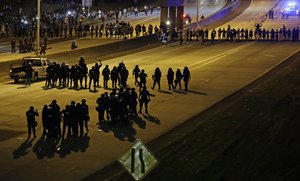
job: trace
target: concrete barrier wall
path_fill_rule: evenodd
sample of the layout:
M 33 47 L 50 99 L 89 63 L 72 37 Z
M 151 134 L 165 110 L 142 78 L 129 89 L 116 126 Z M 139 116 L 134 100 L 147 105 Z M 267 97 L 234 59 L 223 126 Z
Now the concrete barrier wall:
M 63 62 L 70 64 L 78 63 L 80 56 L 84 56 L 87 62 L 87 63 L 91 63 L 95 62 L 101 57 L 115 55 L 119 54 L 123 52 L 130 51 L 137 49 L 139 49 L 142 47 L 148 47 L 146 46 L 152 47 L 156 44 L 158 47 L 160 44 L 156 34 L 152 34 L 154 35 L 145 36 L 137 38 L 134 38 L 113 43 L 96 46 L 92 47 L 63 52 L 42 56 L 49 58 L 49 59 L 60 63 Z M 20 59 L 15 60 L 6 62 L 0 62 L 0 76 L 6 76 L 9 74 L 9 70 L 12 63 L 21 63 Z
M 227 4 L 221 9 L 215 13 L 197 22 L 192 23 L 185 27 L 185 29 L 194 29 L 204 27 L 216 22 L 222 19 L 227 16 L 231 13 L 235 11 L 240 7 L 241 3 L 242 0 L 238 0 L 232 3 L 229 0 Z M 252 0 L 248 0 L 250 1 Z

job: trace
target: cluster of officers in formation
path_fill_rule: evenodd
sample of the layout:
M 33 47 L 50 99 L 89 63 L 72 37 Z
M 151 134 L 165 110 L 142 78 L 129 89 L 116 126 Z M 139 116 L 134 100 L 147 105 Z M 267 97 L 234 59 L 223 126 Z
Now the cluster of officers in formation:
M 89 70 L 87 65 L 83 56 L 81 56 L 78 64 L 70 66 L 64 63 L 60 64 L 54 62 L 48 66 L 46 70 L 47 74 L 45 82 L 45 87 L 57 87 L 62 88 L 67 87 L 75 89 L 88 89 L 91 91 L 97 91 L 97 87 L 100 87 L 100 71 L 102 74 L 103 86 L 105 89 L 109 88 L 109 81 L 111 81 L 111 88 L 115 89 L 119 87 L 123 88 L 127 88 L 127 84 L 128 78 L 130 74 L 123 61 L 118 64 L 118 66 L 115 66 L 110 70 L 109 66 L 107 65 L 103 68 L 102 73 L 99 69 L 103 66 L 101 60 L 95 64 Z M 185 67 L 182 72 L 179 68 L 174 72 L 172 68 L 169 68 L 167 74 L 167 78 L 169 90 L 174 89 L 178 86 L 181 90 L 181 85 L 182 79 L 184 82 L 184 89 L 187 90 L 189 81 L 191 77 L 188 67 Z M 139 90 L 146 86 L 148 76 L 144 69 L 140 69 L 138 65 L 136 65 L 131 74 L 135 77 L 135 85 L 139 86 Z M 161 71 L 158 66 L 154 72 L 152 76 L 153 84 L 152 88 L 153 90 L 157 84 L 159 91 L 161 87 L 160 84 L 162 75 Z
M 224 29 L 220 28 L 218 30 L 214 29 L 210 31 L 207 29 L 198 29 L 190 30 L 188 29 L 184 31 L 183 35 L 180 35 L 181 41 L 182 41 L 185 35 L 186 41 L 196 40 L 199 40 L 203 42 L 206 41 L 211 40 L 211 43 L 214 43 L 214 40 L 218 39 L 219 40 L 229 40 L 233 41 L 246 40 L 269 40 L 273 41 L 286 40 L 290 40 L 295 41 L 299 40 L 299 27 L 290 28 L 286 28 L 285 24 L 281 28 L 277 29 L 268 29 L 262 28 L 262 24 L 256 24 L 254 31 L 253 29 L 248 30 L 247 28 L 232 28 L 229 24 L 227 28 L 228 29 L 222 28 Z
M 127 125 L 129 122 L 131 117 L 137 116 L 137 106 L 139 102 L 139 113 L 142 113 L 143 106 L 145 109 L 145 113 L 148 114 L 148 104 L 150 101 L 150 94 L 146 87 L 147 79 L 147 75 L 143 69 L 141 71 L 137 64 L 133 70 L 132 73 L 135 78 L 135 85 L 139 87 L 139 95 L 134 88 L 128 88 L 127 81 L 129 73 L 124 63 L 122 62 L 111 70 L 110 71 L 108 65 L 102 70 L 103 82 L 103 87 L 108 89 L 108 82 L 111 78 L 112 84 L 112 89 L 111 93 L 105 92 L 96 100 L 97 105 L 96 110 L 98 113 L 98 119 L 100 126 L 102 121 L 108 121 L 113 125 Z M 88 131 L 88 123 L 90 119 L 88 106 L 85 99 L 84 99 L 79 103 L 72 101 L 70 105 L 66 105 L 63 111 L 54 99 L 50 105 L 44 105 L 42 115 L 43 135 L 56 138 L 65 138 L 66 132 L 68 136 L 83 136 L 85 127 L 86 134 Z M 95 88 L 99 85 L 101 61 L 93 66 L 89 71 L 83 57 L 81 57 L 78 64 L 68 68 L 68 65 L 64 64 L 60 65 L 54 63 L 47 68 L 48 75 L 46 81 L 46 86 L 60 86 L 58 87 L 72 86 L 77 89 L 87 88 L 88 76 L 89 78 L 89 89 Z M 174 89 L 178 86 L 181 90 L 181 81 L 183 78 L 184 84 L 184 90 L 188 91 L 188 83 L 191 78 L 191 75 L 189 70 L 186 66 L 182 72 L 178 68 L 175 73 L 171 68 L 168 69 L 167 78 L 169 90 Z M 38 112 L 32 105 L 26 113 L 27 118 L 28 136 L 28 140 L 31 136 L 32 131 L 35 138 L 36 136 L 35 128 L 37 124 L 35 117 L 40 115 Z M 158 85 L 158 89 L 161 90 L 160 83 L 162 74 L 159 68 L 157 67 L 152 76 L 153 82 L 152 89 L 155 89 L 156 85 Z M 63 125 L 61 130 L 61 121 Z M 117 92 L 117 85 L 119 89 Z

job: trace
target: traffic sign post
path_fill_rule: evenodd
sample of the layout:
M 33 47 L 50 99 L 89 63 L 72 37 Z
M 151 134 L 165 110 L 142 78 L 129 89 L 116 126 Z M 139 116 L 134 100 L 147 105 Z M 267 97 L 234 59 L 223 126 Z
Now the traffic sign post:
M 151 151 L 144 146 L 141 140 L 137 139 L 134 143 L 129 149 L 124 152 L 118 160 L 119 162 L 128 172 L 136 181 L 139 181 L 145 177 L 154 167 L 158 165 L 159 162 L 151 152 Z

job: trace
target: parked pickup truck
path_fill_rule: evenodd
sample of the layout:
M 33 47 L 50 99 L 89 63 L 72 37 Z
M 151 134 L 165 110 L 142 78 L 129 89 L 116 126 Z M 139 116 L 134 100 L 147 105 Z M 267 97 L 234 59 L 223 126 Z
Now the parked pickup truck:
M 25 79 L 25 72 L 26 66 L 30 65 L 32 67 L 33 71 L 33 80 L 36 80 L 40 78 L 45 78 L 47 74 L 46 71 L 47 67 L 52 63 L 46 58 L 32 57 L 24 57 L 22 60 L 21 64 L 19 63 L 15 63 L 11 64 L 10 73 L 10 78 L 14 80 L 15 83 L 19 82 L 20 79 Z

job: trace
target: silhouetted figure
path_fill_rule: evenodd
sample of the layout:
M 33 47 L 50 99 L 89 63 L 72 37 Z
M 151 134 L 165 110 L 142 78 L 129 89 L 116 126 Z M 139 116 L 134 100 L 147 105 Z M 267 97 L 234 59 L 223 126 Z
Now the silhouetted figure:
M 155 70 L 153 77 L 153 82 L 154 80 L 153 84 L 152 89 L 154 89 L 156 84 L 158 84 L 159 89 L 160 91 L 160 84 L 161 76 L 161 72 L 159 68 L 157 67 Z
M 139 75 L 141 71 L 140 70 L 138 65 L 136 65 L 133 71 L 133 74 L 135 78 L 135 85 L 137 85 L 139 83 L 138 80 Z
M 28 134 L 28 139 L 30 139 L 31 135 L 31 129 L 32 131 L 35 139 L 36 135 L 35 127 L 37 126 L 37 123 L 35 119 L 36 116 L 39 116 L 39 114 L 37 110 L 37 108 L 35 111 L 33 106 L 32 106 L 31 105 L 29 109 L 26 113 L 27 120 Z
M 140 88 L 141 91 L 142 87 L 146 87 L 147 78 L 147 74 L 146 74 L 144 69 L 142 69 L 140 75 L 139 76 L 140 80 L 139 84 Z
M 99 123 L 103 121 L 104 119 L 105 103 L 105 94 L 101 94 L 100 98 L 98 98 L 96 102 L 98 104 L 98 108 L 97 106 L 96 109 L 98 113 L 98 119 Z
M 84 125 L 86 132 L 89 132 L 88 125 L 89 120 L 90 120 L 89 112 L 89 108 L 87 104 L 86 105 L 86 100 L 84 99 L 82 99 L 81 108 L 83 118 L 84 124 Z
M 169 90 L 174 89 L 174 83 L 173 85 L 174 77 L 174 70 L 173 72 L 172 68 L 170 68 L 168 69 L 167 78 L 168 82 Z
M 183 73 L 183 77 L 185 89 L 186 92 L 188 89 L 188 83 L 191 78 L 190 72 L 188 68 L 189 67 L 184 67 Z
M 143 87 L 141 91 L 140 92 L 139 98 L 140 108 L 139 113 L 141 113 L 143 105 L 144 103 L 145 105 L 145 113 L 148 114 L 148 104 L 150 100 L 150 93 L 148 92 L 146 87 Z
M 179 89 L 181 89 L 181 84 L 182 74 L 180 70 L 181 69 L 177 69 L 176 74 L 176 78 L 174 82 L 175 82 L 174 90 L 175 88 L 176 90 L 177 85 L 179 85 Z
M 103 70 L 102 69 L 103 80 L 103 84 L 104 88 L 108 88 L 108 81 L 110 77 L 110 72 L 109 67 L 107 64 Z

